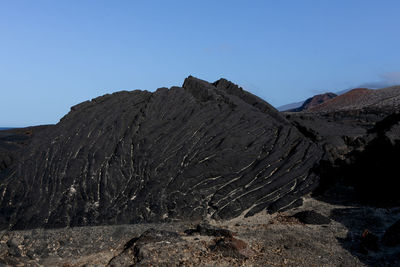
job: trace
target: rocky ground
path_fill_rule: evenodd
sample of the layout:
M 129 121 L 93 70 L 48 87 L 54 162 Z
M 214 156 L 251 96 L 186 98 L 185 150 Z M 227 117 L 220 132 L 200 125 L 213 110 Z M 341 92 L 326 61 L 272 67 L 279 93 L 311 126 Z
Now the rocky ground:
M 241 217 L 228 221 L 219 222 L 215 221 L 159 224 L 142 224 L 51 229 L 37 229 L 22 231 L 2 231 L 0 242 L 0 261 L 1 265 L 24 266 L 151 266 L 330 266 L 393 266 L 400 265 L 400 246 L 391 247 L 383 245 L 380 240 L 386 229 L 400 218 L 400 208 L 384 209 L 355 205 L 350 206 L 320 198 L 307 197 L 302 206 L 289 211 L 272 214 L 260 213 L 254 216 L 246 218 Z

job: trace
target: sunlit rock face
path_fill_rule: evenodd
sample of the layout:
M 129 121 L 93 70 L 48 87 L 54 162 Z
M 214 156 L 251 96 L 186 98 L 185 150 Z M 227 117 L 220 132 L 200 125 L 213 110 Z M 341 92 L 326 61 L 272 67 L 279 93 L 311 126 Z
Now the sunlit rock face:
M 299 204 L 300 197 L 308 193 L 317 185 L 318 178 L 311 170 L 321 156 L 322 150 L 303 135 L 266 102 L 223 79 L 212 84 L 189 76 L 181 87 L 161 88 L 154 92 L 142 91 L 120 92 L 99 97 L 72 107 L 70 112 L 56 125 L 38 133 L 13 165 L 0 172 L 0 221 L 3 228 L 20 229 L 38 227 L 51 227 L 187 220 L 209 217 L 217 219 L 229 219 L 243 214 L 248 216 L 264 210 L 275 212 Z

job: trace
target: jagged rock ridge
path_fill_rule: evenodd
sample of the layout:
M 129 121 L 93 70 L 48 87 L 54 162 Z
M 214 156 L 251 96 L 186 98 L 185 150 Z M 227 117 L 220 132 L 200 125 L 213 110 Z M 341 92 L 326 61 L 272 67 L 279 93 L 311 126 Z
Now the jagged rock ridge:
M 120 92 L 96 98 L 72 107 L 70 112 L 57 125 L 47 128 L 36 135 L 15 164 L 0 173 L 0 219 L 3 228 L 22 229 L 26 228 L 150 222 L 199 219 L 210 216 L 216 219 L 228 219 L 244 213 L 248 216 L 266 209 L 270 212 L 285 209 L 299 203 L 299 198 L 316 187 L 318 178 L 311 170 L 323 152 L 316 144 L 306 138 L 271 106 L 266 102 L 223 79 L 211 84 L 193 77 L 188 77 L 182 87 L 162 88 L 153 93 L 145 91 Z

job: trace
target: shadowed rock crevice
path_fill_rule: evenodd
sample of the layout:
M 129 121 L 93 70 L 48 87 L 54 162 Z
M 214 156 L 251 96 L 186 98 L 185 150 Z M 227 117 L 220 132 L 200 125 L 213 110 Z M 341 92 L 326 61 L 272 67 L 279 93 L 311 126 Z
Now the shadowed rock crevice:
M 392 114 L 377 122 L 374 127 L 368 130 L 369 135 L 363 138 L 371 141 L 357 143 L 361 149 L 355 149 L 345 155 L 345 159 L 338 159 L 333 163 L 322 161 L 317 172 L 321 178 L 320 188 L 316 191 L 317 195 L 327 190 L 334 192 L 340 190 L 344 194 L 344 189 L 348 191 L 348 195 L 352 195 L 352 201 L 347 197 L 348 205 L 353 201 L 364 204 L 380 207 L 391 207 L 400 206 L 400 200 L 399 195 L 396 189 L 399 182 L 398 173 L 398 169 L 400 154 L 400 117 L 396 114 Z
M 391 246 L 387 241 L 388 236 L 395 239 L 397 235 L 396 230 L 392 232 L 399 218 L 399 212 L 400 200 L 397 188 L 399 183 L 398 170 L 400 155 L 400 121 L 398 99 L 400 92 L 397 88 L 388 88 L 380 92 L 368 91 L 366 96 L 353 92 L 350 97 L 345 99 L 337 97 L 320 106 L 330 108 L 325 111 L 312 112 L 292 113 L 286 113 L 286 118 L 307 136 L 311 131 L 316 138 L 310 137 L 324 149 L 324 155 L 314 171 L 320 176 L 320 186 L 313 193 L 317 199 L 340 206 L 331 213 L 331 219 L 338 222 L 347 228 L 346 237 L 336 237 L 341 246 L 359 259 L 362 263 L 373 266 L 398 266 L 400 251 L 400 245 Z M 389 227 L 392 223 L 393 228 Z

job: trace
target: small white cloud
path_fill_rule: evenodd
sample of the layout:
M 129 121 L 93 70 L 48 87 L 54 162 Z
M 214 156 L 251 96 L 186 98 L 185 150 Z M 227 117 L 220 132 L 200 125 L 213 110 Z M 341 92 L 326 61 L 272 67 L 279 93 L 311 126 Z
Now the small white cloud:
M 368 88 L 377 89 L 392 86 L 396 85 L 400 85 L 400 72 L 387 72 L 389 73 L 384 73 L 380 75 L 379 74 L 380 80 L 371 82 L 364 83 L 358 86 L 360 87 L 364 87 Z
M 390 73 L 385 73 L 379 76 L 384 80 L 390 82 L 396 83 L 400 83 L 400 72 L 388 72 Z

